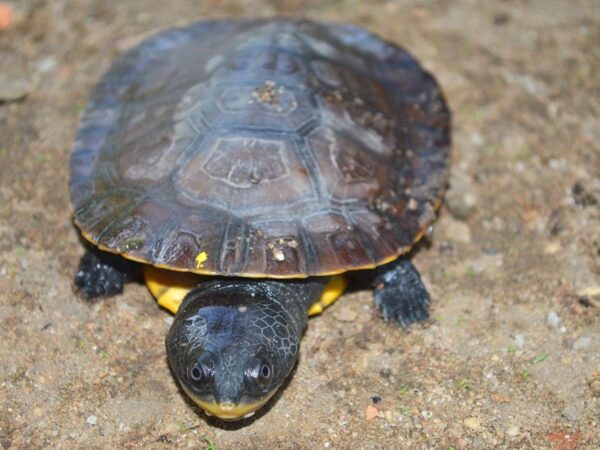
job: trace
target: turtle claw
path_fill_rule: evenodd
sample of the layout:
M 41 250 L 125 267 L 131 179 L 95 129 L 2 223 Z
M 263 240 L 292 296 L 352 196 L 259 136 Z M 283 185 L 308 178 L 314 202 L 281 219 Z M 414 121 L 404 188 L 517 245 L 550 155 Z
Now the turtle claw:
M 428 308 L 430 301 L 429 295 L 421 279 L 419 274 L 410 261 L 401 259 L 380 268 L 374 282 L 375 286 L 374 295 L 375 304 L 380 310 L 386 323 L 394 322 L 405 328 L 413 323 L 425 320 L 429 317 Z
M 125 282 L 129 280 L 127 273 L 123 266 L 122 258 L 113 255 L 105 254 L 94 249 L 95 250 L 88 250 L 82 257 L 80 261 L 79 267 L 74 279 L 75 288 L 80 295 L 87 300 L 91 300 L 95 298 L 112 296 L 122 292 Z

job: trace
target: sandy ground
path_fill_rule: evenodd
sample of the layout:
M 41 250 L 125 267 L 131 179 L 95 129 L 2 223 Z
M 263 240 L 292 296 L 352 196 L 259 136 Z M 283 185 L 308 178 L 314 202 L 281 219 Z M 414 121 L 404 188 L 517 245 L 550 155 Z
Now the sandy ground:
M 461 449 L 515 448 L 600 449 L 600 5 L 597 0 L 411 1 L 171 1 L 13 0 L 13 24 L 0 37 L 0 96 L 6 99 L 27 94 L 22 100 L 0 103 L 0 439 L 1 448 L 206 448 L 210 439 L 218 449 L 418 448 Z M 367 292 L 350 293 L 308 326 L 298 367 L 284 391 L 251 421 L 230 425 L 208 420 L 178 389 L 167 365 L 163 342 L 171 317 L 156 306 L 143 286 L 129 285 L 122 296 L 89 306 L 74 296 L 70 283 L 83 249 L 70 218 L 67 187 L 68 159 L 81 110 L 93 85 L 114 57 L 156 30 L 208 17 L 290 14 L 358 24 L 409 48 L 440 80 L 454 113 L 452 186 L 430 241 L 416 249 L 412 256 L 433 296 L 432 321 L 405 331 L 381 324 Z

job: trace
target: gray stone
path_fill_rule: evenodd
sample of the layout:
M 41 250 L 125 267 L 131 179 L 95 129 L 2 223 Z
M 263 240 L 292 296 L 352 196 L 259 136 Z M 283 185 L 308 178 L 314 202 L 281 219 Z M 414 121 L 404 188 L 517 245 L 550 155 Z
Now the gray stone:
M 558 328 L 558 325 L 559 327 L 561 321 L 559 316 L 558 316 L 556 312 L 552 311 L 549 311 L 546 319 L 546 323 L 549 327 L 554 328 Z
M 31 92 L 33 88 L 33 84 L 29 75 L 24 67 L 19 64 L 13 62 L 11 63 L 4 63 L 0 64 L 0 101 L 13 101 L 21 99 Z
M 467 243 L 471 242 L 471 231 L 467 223 L 455 219 L 449 216 L 447 216 L 440 219 L 439 223 L 436 228 L 437 228 L 444 239 L 454 242 Z
M 477 431 L 481 429 L 481 421 L 479 418 L 475 417 L 468 417 L 463 420 L 463 423 L 466 427 L 471 429 Z
M 524 335 L 518 334 L 514 337 L 515 344 L 519 349 L 523 349 L 525 341 Z
M 508 436 L 515 437 L 519 435 L 520 434 L 520 430 L 519 426 L 515 425 L 511 425 L 513 426 L 508 427 L 506 431 L 506 433 Z
M 46 56 L 37 62 L 36 67 L 39 72 L 43 73 L 47 73 L 52 71 L 57 67 L 58 63 L 56 59 L 52 56 Z
M 470 217 L 477 203 L 477 198 L 474 191 L 470 177 L 465 172 L 459 171 L 454 171 L 451 176 L 450 187 L 446 195 L 445 201 L 452 215 L 458 219 L 464 220 Z
M 91 426 L 95 426 L 97 423 L 97 416 L 93 415 L 92 415 L 88 417 L 87 416 L 86 423 Z
M 579 350 L 584 349 L 590 346 L 592 340 L 591 337 L 587 336 L 582 336 L 573 343 L 573 349 L 575 350 Z
M 581 405 L 570 403 L 566 405 L 561 414 L 564 418 L 571 422 L 579 422 L 582 418 L 582 412 Z

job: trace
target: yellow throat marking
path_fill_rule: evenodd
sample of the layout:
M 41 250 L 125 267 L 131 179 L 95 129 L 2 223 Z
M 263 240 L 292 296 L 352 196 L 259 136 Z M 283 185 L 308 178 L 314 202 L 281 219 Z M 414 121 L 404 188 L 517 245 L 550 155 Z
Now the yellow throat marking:
M 146 284 L 148 288 L 157 301 L 160 306 L 175 314 L 184 298 L 190 290 L 198 284 L 198 275 L 186 272 L 179 272 L 161 269 L 146 264 L 143 269 L 143 273 Z M 347 286 L 347 281 L 344 275 L 334 275 L 326 285 L 320 298 L 310 308 L 308 312 L 310 316 L 320 314 L 327 307 L 337 300 L 343 293 Z M 203 253 L 205 258 L 207 253 L 201 252 L 196 259 L 199 260 Z
M 207 413 L 211 415 L 216 416 L 224 420 L 237 420 L 243 418 L 261 408 L 273 395 L 278 389 L 274 390 L 261 399 L 254 403 L 233 405 L 232 404 L 225 408 L 221 404 L 208 402 L 201 400 L 192 392 L 182 384 L 183 389 L 193 401 Z

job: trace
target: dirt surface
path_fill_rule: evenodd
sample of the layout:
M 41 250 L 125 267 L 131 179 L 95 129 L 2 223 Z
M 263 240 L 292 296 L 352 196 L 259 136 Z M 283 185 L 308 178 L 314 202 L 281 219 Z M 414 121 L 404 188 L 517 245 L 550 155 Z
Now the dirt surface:
M 216 448 L 367 448 L 515 448 L 600 449 L 600 5 L 596 0 L 414 1 L 185 1 L 14 0 L 11 25 L 0 33 L 0 70 L 13 80 L 1 88 L 8 101 L 0 104 L 0 442 L 3 448 L 205 448 L 209 438 Z M 381 324 L 368 292 L 350 293 L 308 325 L 298 366 L 285 390 L 261 413 L 244 423 L 226 424 L 210 420 L 186 400 L 169 371 L 163 341 L 172 318 L 157 307 L 143 286 L 131 284 L 120 297 L 89 305 L 75 297 L 70 286 L 83 247 L 71 222 L 67 187 L 68 160 L 80 114 L 90 90 L 113 58 L 157 30 L 209 17 L 291 14 L 358 24 L 408 48 L 440 80 L 454 114 L 452 187 L 430 240 L 412 254 L 433 297 L 432 321 L 405 331 Z

